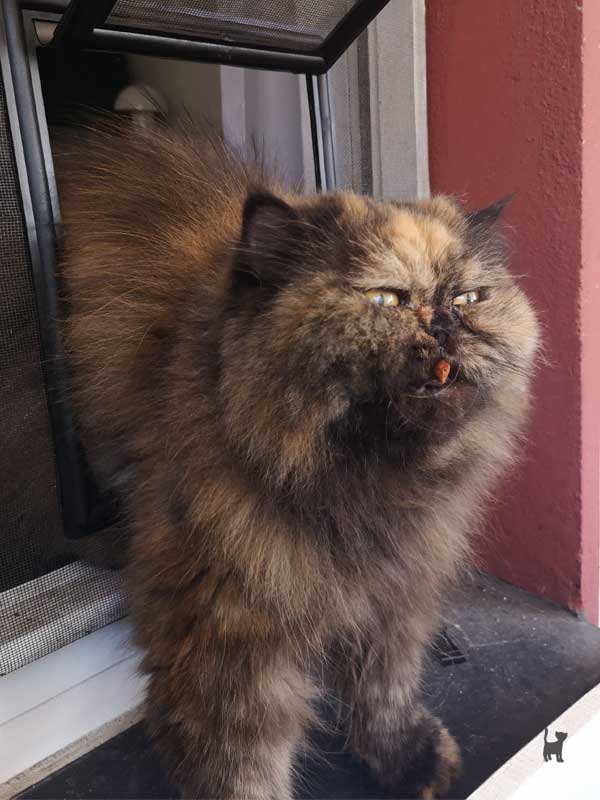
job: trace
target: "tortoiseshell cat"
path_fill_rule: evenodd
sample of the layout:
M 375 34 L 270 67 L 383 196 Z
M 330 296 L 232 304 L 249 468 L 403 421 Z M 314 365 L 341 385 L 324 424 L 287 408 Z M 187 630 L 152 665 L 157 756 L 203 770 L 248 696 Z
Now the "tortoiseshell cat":
M 376 201 L 350 193 L 304 196 L 286 192 L 256 166 L 245 165 L 220 144 L 159 128 L 139 131 L 117 125 L 64 147 L 58 161 L 65 236 L 62 267 L 71 313 L 64 330 L 75 381 L 75 401 L 84 443 L 97 479 L 123 496 L 130 527 L 129 578 L 131 610 L 149 678 L 147 720 L 171 774 L 187 797 L 290 799 L 293 761 L 323 691 L 333 692 L 344 706 L 349 744 L 386 786 L 407 786 L 421 798 L 444 793 L 459 767 L 459 751 L 449 732 L 420 704 L 418 687 L 424 648 L 436 629 L 440 597 L 468 557 L 468 535 L 476 527 L 495 477 L 506 467 L 528 404 L 528 384 L 537 343 L 537 325 L 530 305 L 503 264 L 492 230 L 503 204 L 469 215 L 446 196 L 413 204 Z M 444 386 L 434 377 L 433 366 L 442 355 L 452 366 Z

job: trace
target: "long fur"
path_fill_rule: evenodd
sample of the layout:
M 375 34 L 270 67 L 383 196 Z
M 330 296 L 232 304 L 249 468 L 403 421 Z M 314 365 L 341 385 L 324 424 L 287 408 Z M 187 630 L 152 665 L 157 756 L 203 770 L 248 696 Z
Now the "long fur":
M 188 796 L 289 799 L 294 755 L 315 715 L 315 701 L 326 690 L 341 701 L 349 743 L 387 785 L 408 782 L 421 797 L 444 791 L 459 766 L 458 750 L 448 733 L 419 703 L 418 688 L 423 650 L 436 628 L 441 596 L 468 560 L 469 544 L 497 475 L 508 466 L 527 409 L 529 380 L 537 343 L 536 320 L 527 301 L 507 271 L 493 231 L 495 213 L 469 218 L 454 200 L 441 197 L 415 204 L 381 203 L 349 193 L 305 197 L 287 192 L 256 165 L 245 163 L 219 142 L 161 128 L 139 130 L 115 124 L 64 141 L 56 153 L 64 227 L 62 270 L 69 313 L 63 328 L 74 380 L 73 395 L 86 452 L 99 483 L 121 495 L 130 532 L 128 563 L 131 610 L 149 679 L 147 721 L 172 775 Z M 453 361 L 450 384 L 433 391 L 422 389 L 440 352 Z M 363 291 L 380 287 L 396 290 L 407 302 L 389 309 L 373 305 Z M 450 305 L 454 293 L 482 287 L 481 302 L 460 311 Z

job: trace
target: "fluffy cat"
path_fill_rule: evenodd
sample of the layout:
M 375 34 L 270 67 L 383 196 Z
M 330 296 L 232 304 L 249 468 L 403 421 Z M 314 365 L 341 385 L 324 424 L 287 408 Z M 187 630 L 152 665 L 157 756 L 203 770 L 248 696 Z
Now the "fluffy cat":
M 492 228 L 503 204 L 469 215 L 447 196 L 416 203 L 379 202 L 347 192 L 305 196 L 286 191 L 257 166 L 240 161 L 221 143 L 162 128 L 139 130 L 116 124 L 62 147 L 57 159 L 64 227 L 62 274 L 71 311 L 63 329 L 74 378 L 74 401 L 86 452 L 98 481 L 121 495 L 130 531 L 128 564 L 131 610 L 148 677 L 147 721 L 170 773 L 187 797 L 286 799 L 292 796 L 293 761 L 324 690 L 342 703 L 349 745 L 387 787 L 405 786 L 422 798 L 446 792 L 461 759 L 453 738 L 419 701 L 419 681 L 424 649 L 436 629 L 440 597 L 468 559 L 469 541 L 494 480 L 508 463 L 528 405 L 528 389 L 537 342 L 536 319 L 527 300 L 506 269 Z M 451 364 L 450 378 L 442 386 L 432 369 L 441 356 Z

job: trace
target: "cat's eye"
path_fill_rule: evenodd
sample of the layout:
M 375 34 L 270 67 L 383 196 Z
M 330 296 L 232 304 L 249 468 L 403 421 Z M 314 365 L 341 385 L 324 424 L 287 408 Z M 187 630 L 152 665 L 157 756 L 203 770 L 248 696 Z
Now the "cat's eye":
M 386 307 L 392 307 L 400 305 L 401 299 L 397 293 L 382 289 L 372 289 L 364 292 L 365 297 L 375 304 Z
M 477 302 L 481 299 L 481 294 L 479 290 L 470 290 L 454 297 L 452 301 L 452 305 L 456 307 L 460 307 L 472 304 Z

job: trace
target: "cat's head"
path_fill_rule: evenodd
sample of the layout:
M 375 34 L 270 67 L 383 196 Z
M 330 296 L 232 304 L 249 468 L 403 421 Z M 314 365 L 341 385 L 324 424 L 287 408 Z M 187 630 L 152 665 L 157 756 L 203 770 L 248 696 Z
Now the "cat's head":
M 222 378 L 226 430 L 248 456 L 281 477 L 310 472 L 330 458 L 381 458 L 409 464 L 431 443 L 455 436 L 465 422 L 508 394 L 525 396 L 537 341 L 537 324 L 529 303 L 506 268 L 494 227 L 505 203 L 501 202 L 476 213 L 466 214 L 455 201 L 443 196 L 415 204 L 383 203 L 349 193 L 284 199 L 264 191 L 249 195 L 244 207 L 241 239 L 237 246 L 223 341 Z M 436 377 L 434 366 L 441 357 L 451 365 L 446 383 Z
M 555 736 L 557 741 L 562 742 L 567 738 L 568 734 L 569 733 L 563 732 L 557 732 L 559 731 L 555 732 Z

